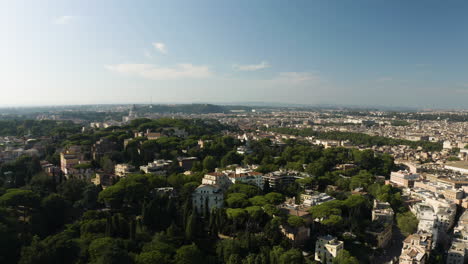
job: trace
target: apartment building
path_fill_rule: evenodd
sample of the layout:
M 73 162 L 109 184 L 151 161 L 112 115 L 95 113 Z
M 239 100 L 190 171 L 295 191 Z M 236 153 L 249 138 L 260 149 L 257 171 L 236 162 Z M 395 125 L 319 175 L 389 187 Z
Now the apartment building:
M 414 186 L 414 182 L 418 180 L 419 180 L 420 176 L 419 174 L 416 174 L 405 171 L 399 171 L 397 172 L 391 172 L 390 178 L 390 182 L 392 183 L 400 186 L 412 188 Z
M 429 258 L 430 252 L 432 248 L 432 236 L 430 233 L 418 232 L 418 233 L 410 235 L 406 238 L 403 242 L 402 252 L 399 258 L 399 264 L 425 264 Z
M 339 241 L 337 238 L 330 235 L 326 235 L 328 236 L 324 236 L 318 237 L 316 242 L 315 249 L 315 261 L 319 261 L 323 264 L 331 264 L 333 263 L 333 259 L 338 255 L 338 253 L 344 249 L 344 243 L 343 241 Z

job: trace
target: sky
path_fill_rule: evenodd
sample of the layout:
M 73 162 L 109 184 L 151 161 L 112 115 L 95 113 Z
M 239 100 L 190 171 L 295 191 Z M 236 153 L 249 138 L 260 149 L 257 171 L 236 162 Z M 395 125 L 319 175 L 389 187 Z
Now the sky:
M 390 106 L 431 108 L 468 108 L 468 1 L 456 0 L 357 0 L 349 1 L 327 0 L 237 0 L 133 1 L 107 0 L 48 1 L 0 0 L 0 106 L 135 103 L 216 103 L 253 102 L 321 105 Z

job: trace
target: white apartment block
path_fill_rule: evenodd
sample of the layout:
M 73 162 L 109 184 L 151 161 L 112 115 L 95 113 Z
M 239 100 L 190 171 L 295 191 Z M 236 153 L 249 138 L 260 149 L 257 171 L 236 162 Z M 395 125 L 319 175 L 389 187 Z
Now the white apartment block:
M 430 233 L 433 235 L 432 239 L 434 246 L 440 239 L 444 239 L 446 233 L 454 224 L 456 213 L 456 205 L 452 202 L 448 200 L 437 197 L 437 194 L 427 191 L 420 191 L 416 192 L 411 192 L 411 196 L 415 197 L 423 201 L 410 207 L 411 210 L 419 220 L 418 231 Z
M 210 211 L 214 208 L 223 208 L 224 197 L 223 190 L 219 186 L 215 185 L 205 185 L 203 184 L 196 188 L 192 195 L 192 199 L 193 207 L 197 212 L 202 213 L 206 211 Z
M 306 190 L 305 193 L 301 194 L 300 198 L 301 200 L 301 204 L 308 206 L 310 206 L 319 205 L 325 202 L 334 200 L 336 199 L 332 197 L 325 193 L 322 193 L 314 192 L 310 190 Z
M 239 172 L 238 174 L 237 170 L 235 173 L 229 173 L 228 176 L 229 180 L 233 183 L 245 183 L 254 185 L 260 188 L 261 189 L 263 189 L 263 182 L 264 184 L 263 178 L 263 174 L 258 172 Z
M 202 180 L 202 184 L 205 185 L 216 185 L 223 189 L 227 189 L 232 183 L 227 174 L 226 173 L 218 172 L 211 172 L 213 173 L 209 173 L 205 174 Z
M 338 255 L 338 253 L 344 249 L 344 242 L 342 241 L 337 240 L 337 238 L 330 235 L 319 237 L 318 237 L 316 242 L 315 249 L 315 260 L 320 262 L 324 264 L 331 264 L 333 263 L 333 259 Z
M 144 172 L 145 173 L 152 173 L 158 175 L 164 175 L 166 174 L 166 170 L 172 163 L 172 161 L 170 160 L 156 160 L 154 161 L 147 164 L 149 165 L 140 166 L 140 170 Z

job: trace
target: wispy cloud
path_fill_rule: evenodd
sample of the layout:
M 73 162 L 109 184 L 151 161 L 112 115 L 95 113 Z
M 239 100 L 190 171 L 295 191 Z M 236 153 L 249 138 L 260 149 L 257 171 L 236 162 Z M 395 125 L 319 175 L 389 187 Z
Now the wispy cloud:
M 271 81 L 282 84 L 288 84 L 295 85 L 311 83 L 317 83 L 323 80 L 322 79 L 318 74 L 310 72 L 281 72 L 274 78 Z
M 66 16 L 61 16 L 54 19 L 53 22 L 55 24 L 60 25 L 64 25 L 68 24 L 77 18 L 76 16 L 64 15 Z
M 258 64 L 242 65 L 236 65 L 238 64 L 233 65 L 233 67 L 235 70 L 242 71 L 255 71 L 267 68 L 270 68 L 271 66 L 268 62 L 264 61 L 262 61 L 262 62 Z
M 123 74 L 138 76 L 148 79 L 155 80 L 165 80 L 188 79 L 199 79 L 211 77 L 213 76 L 213 73 L 209 70 L 208 66 L 199 66 L 193 65 L 189 63 L 182 63 L 177 65 L 174 67 L 160 67 L 156 65 L 150 64 L 128 64 L 106 65 L 105 68 L 111 71 Z
M 380 78 L 379 78 L 375 81 L 378 82 L 387 82 L 395 80 L 391 77 L 382 77 Z
M 461 94 L 468 94 L 468 89 L 464 89 L 461 88 L 453 90 L 456 92 L 454 93 Z
M 167 54 L 167 49 L 165 44 L 160 42 L 154 42 L 156 43 L 152 43 L 155 49 L 157 49 L 160 53 L 165 54 Z

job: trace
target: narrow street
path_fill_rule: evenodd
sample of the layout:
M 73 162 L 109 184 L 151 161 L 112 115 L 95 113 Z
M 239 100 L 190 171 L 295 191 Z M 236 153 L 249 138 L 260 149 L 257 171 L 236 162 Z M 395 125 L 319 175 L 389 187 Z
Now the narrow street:
M 374 259 L 371 263 L 376 264 L 391 263 L 391 259 L 392 260 L 399 257 L 401 253 L 403 242 L 405 238 L 396 225 L 394 225 L 393 229 L 393 233 L 392 240 L 387 248 L 383 249 L 383 253 L 381 254 L 376 255 Z

